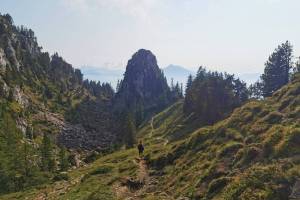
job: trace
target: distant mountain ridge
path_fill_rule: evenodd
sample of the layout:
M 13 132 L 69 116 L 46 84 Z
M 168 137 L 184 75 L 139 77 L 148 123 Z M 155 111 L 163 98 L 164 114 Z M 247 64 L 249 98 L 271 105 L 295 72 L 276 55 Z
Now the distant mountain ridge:
M 186 68 L 179 65 L 169 64 L 171 65 L 169 65 L 163 69 L 165 75 L 167 79 L 169 86 L 171 83 L 172 78 L 174 83 L 174 84 L 178 82 L 179 84 L 183 84 L 183 86 L 185 86 L 187 81 L 188 76 L 191 74 L 191 75 L 195 75 L 195 72 L 187 69 Z
M 86 66 L 82 66 L 80 69 L 86 79 L 104 82 L 107 82 L 111 84 L 113 88 L 116 88 L 118 80 L 121 80 L 123 77 L 124 72 L 125 74 L 125 69 L 111 69 L 106 67 Z M 171 79 L 173 78 L 175 84 L 176 82 L 183 83 L 184 86 L 185 85 L 187 78 L 189 74 L 195 74 L 195 72 L 179 65 L 178 65 L 171 64 L 164 68 L 163 67 L 163 71 L 169 85 L 171 84 Z
M 86 79 L 104 82 L 110 83 L 113 88 L 116 88 L 118 80 L 121 80 L 125 71 L 125 69 L 112 69 L 105 67 L 87 66 L 82 66 L 80 69 Z
M 105 67 L 88 66 L 84 66 L 80 68 L 80 69 L 86 79 L 104 82 L 107 82 L 111 84 L 113 88 L 116 88 L 118 80 L 121 80 L 125 71 L 125 69 L 112 69 Z M 187 79 L 188 75 L 195 75 L 197 71 L 190 70 L 182 66 L 174 64 L 171 64 L 164 68 L 163 67 L 163 71 L 169 85 L 171 84 L 172 77 L 175 85 L 177 81 L 180 85 L 182 82 L 183 86 L 185 86 Z M 250 73 L 245 73 L 247 72 L 243 73 L 236 73 L 235 76 L 246 82 L 248 86 L 249 85 L 259 80 L 261 73 L 256 72 Z

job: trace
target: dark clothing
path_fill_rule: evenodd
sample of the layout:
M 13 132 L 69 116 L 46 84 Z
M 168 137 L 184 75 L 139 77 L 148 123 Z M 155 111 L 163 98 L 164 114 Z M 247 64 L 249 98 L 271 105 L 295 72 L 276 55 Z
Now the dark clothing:
M 143 154 L 144 148 L 145 147 L 141 144 L 139 144 L 137 148 L 138 148 L 139 154 L 139 155 Z

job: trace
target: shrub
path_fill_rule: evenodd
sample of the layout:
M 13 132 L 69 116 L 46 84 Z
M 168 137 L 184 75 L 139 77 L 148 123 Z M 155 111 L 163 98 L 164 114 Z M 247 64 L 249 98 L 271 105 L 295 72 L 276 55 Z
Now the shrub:
M 63 180 L 68 181 L 70 178 L 68 174 L 64 172 L 60 172 L 62 173 L 57 174 L 53 177 L 53 181 L 59 181 Z
M 99 167 L 91 172 L 90 171 L 90 175 L 91 175 L 106 174 L 112 171 L 113 168 L 110 166 L 103 166 Z
M 97 152 L 93 151 L 91 154 L 87 155 L 87 156 L 84 160 L 85 163 L 92 163 L 93 162 L 101 156 L 101 154 L 100 156 Z

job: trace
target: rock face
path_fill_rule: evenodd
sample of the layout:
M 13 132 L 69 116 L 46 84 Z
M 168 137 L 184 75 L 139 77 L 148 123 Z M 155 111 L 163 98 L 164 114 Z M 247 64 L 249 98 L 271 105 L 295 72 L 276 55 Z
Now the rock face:
M 14 48 L 12 45 L 12 42 L 9 38 L 7 41 L 7 46 L 5 50 L 5 54 L 6 53 L 8 59 L 10 60 L 11 64 L 17 68 L 17 70 L 19 70 L 20 64 L 17 58 L 15 49 Z
M 134 113 L 137 124 L 141 123 L 144 119 L 159 111 L 169 104 L 171 100 L 170 91 L 166 79 L 163 74 L 162 70 L 159 69 L 156 58 L 150 50 L 141 49 L 137 52 L 136 52 L 128 62 L 125 73 L 124 80 L 120 83 L 119 90 L 116 95 L 115 102 L 115 107 L 118 111 L 123 110 L 129 110 Z
M 0 49 L 0 74 L 4 74 L 6 69 L 6 66 L 8 63 L 6 59 L 6 56 L 3 49 L 1 47 Z
M 28 106 L 28 100 L 27 98 L 23 93 L 19 86 L 17 84 L 13 90 L 13 99 L 17 102 L 24 108 Z
M 112 126 L 112 118 L 110 113 L 114 92 L 109 84 L 84 80 L 81 71 L 74 68 L 56 53 L 50 57 L 48 52 L 42 52 L 33 31 L 22 26 L 15 26 L 12 19 L 9 15 L 0 15 L 0 104 L 4 102 L 7 109 L 13 116 L 14 124 L 17 128 L 23 132 L 25 138 L 27 134 L 40 137 L 46 133 L 51 135 L 61 145 L 74 149 L 104 149 L 109 148 L 114 141 L 114 133 L 111 128 Z

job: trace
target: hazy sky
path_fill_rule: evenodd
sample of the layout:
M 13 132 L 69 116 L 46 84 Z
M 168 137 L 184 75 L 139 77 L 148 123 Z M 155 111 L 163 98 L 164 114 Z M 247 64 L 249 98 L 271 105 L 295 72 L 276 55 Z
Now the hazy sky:
M 10 13 L 17 25 L 24 25 L 34 30 L 42 47 L 52 53 L 56 51 L 77 68 L 83 65 L 102 66 L 116 68 L 124 67 L 132 54 L 141 48 L 150 49 L 157 57 L 160 66 L 164 67 L 171 63 L 181 65 L 191 69 L 204 65 L 212 69 L 238 73 L 261 72 L 265 61 L 277 45 L 289 39 L 294 46 L 295 55 L 300 56 L 300 0 L 294 0 L 0 0 L 0 13 Z

